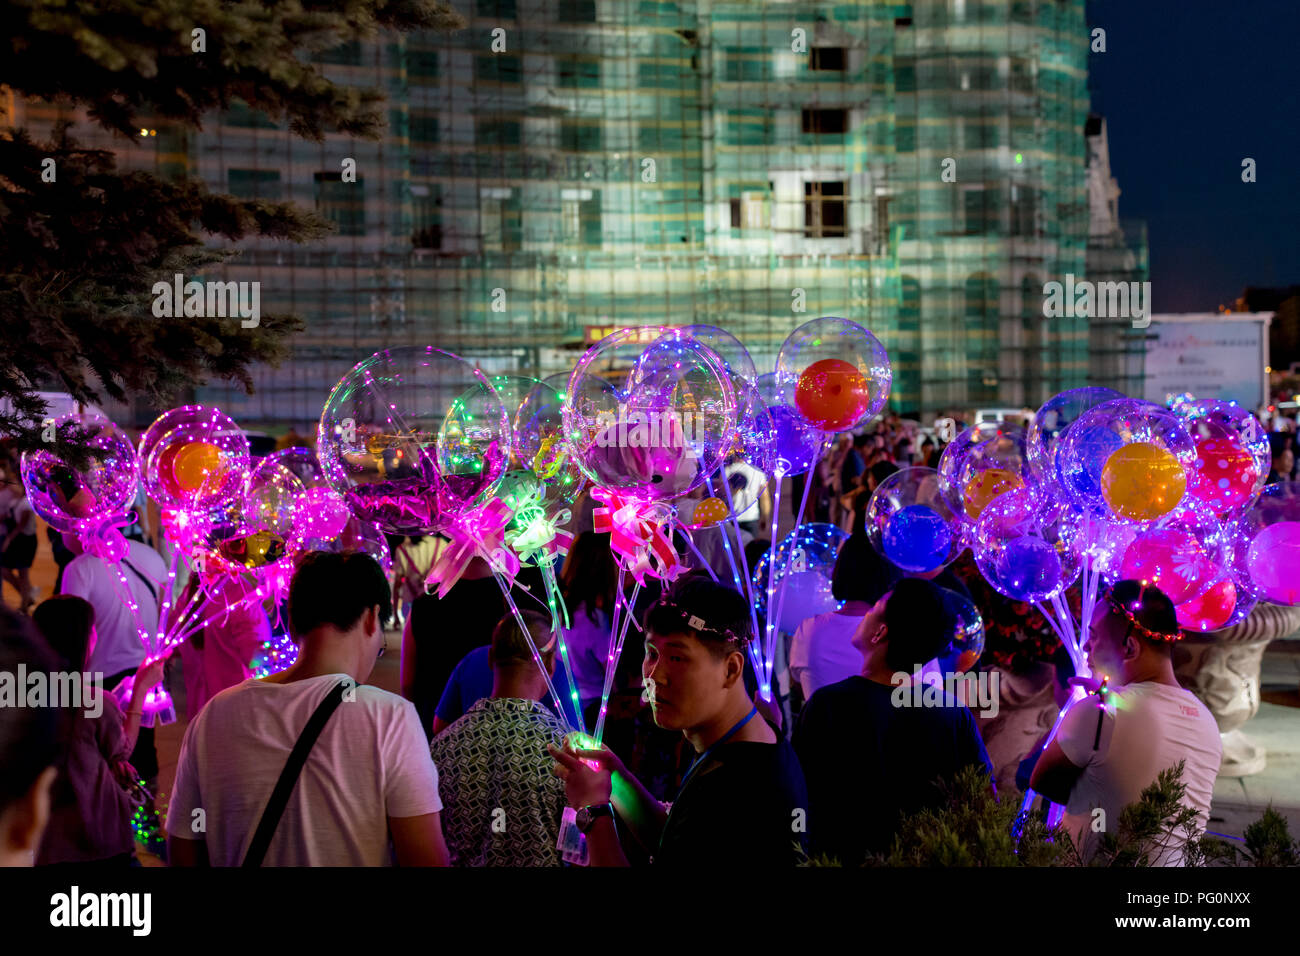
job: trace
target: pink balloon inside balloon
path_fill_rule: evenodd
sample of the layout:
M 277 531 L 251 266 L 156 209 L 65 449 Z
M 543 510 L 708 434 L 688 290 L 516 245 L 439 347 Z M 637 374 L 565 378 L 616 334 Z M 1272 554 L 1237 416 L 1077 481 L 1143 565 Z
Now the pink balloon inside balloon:
M 1252 455 L 1232 436 L 1206 438 L 1196 446 L 1197 460 L 1190 474 L 1188 492 L 1207 503 L 1219 516 L 1232 511 L 1252 498 L 1259 473 Z
M 1281 521 L 1263 528 L 1249 546 L 1246 559 L 1247 569 L 1262 599 L 1285 606 L 1300 605 L 1300 575 L 1296 570 L 1300 565 L 1300 521 Z
M 1188 600 L 1203 586 L 1205 581 L 1216 570 L 1193 533 L 1175 528 L 1152 529 L 1139 535 L 1127 549 L 1122 562 L 1120 577 L 1155 584 L 1176 605 Z
M 1180 626 L 1187 629 L 1201 631 L 1213 630 L 1223 626 L 1231 617 L 1237 601 L 1237 589 L 1230 578 L 1224 578 L 1201 595 L 1176 607 L 1176 618 Z

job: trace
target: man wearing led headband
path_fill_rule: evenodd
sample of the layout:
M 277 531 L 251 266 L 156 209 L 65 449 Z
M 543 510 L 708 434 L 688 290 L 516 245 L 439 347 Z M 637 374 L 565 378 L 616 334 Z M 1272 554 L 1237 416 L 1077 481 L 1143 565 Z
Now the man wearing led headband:
M 550 748 L 558 774 L 566 780 L 566 799 L 578 812 L 578 827 L 586 836 L 592 866 L 628 865 L 613 817 L 615 810 L 634 838 L 650 851 L 655 864 L 677 866 L 771 867 L 795 865 L 805 840 L 806 795 L 802 771 L 790 744 L 759 716 L 744 684 L 745 646 L 751 636 L 749 606 L 736 591 L 700 576 L 680 580 L 647 615 L 643 678 L 658 726 L 681 731 L 697 752 L 672 805 L 659 804 L 607 747 L 598 751 Z
M 1086 861 L 1095 853 L 1102 832 L 1115 832 L 1123 807 L 1139 800 L 1142 790 L 1156 781 L 1158 773 L 1183 761 L 1184 803 L 1198 810 L 1197 829 L 1204 829 L 1221 757 L 1221 743 L 1215 719 L 1195 696 L 1179 686 L 1172 667 L 1172 646 L 1181 636 L 1173 603 L 1156 587 L 1129 580 L 1119 582 L 1093 614 L 1086 649 L 1095 687 L 1104 680 L 1114 690 L 1076 700 L 1065 714 L 1057 732 L 1036 763 L 1030 782 L 1034 790 L 1067 807 L 1063 824 Z M 1151 865 L 1180 866 L 1186 833 L 1167 833 L 1147 859 Z

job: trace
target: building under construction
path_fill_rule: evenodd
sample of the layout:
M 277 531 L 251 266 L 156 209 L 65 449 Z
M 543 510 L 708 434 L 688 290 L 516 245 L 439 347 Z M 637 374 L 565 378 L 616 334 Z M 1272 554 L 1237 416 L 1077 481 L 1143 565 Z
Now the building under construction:
M 463 354 L 490 372 L 545 374 L 570 368 L 580 349 L 615 327 L 649 324 L 714 323 L 741 337 L 763 369 L 793 326 L 823 314 L 848 317 L 870 328 L 889 350 L 894 369 L 893 408 L 926 415 L 991 406 L 1035 406 L 1053 392 L 1090 383 L 1117 384 L 1134 373 L 1131 342 L 1082 318 L 1043 318 L 1044 284 L 1070 274 L 1145 279 L 1145 238 L 1095 221 L 1115 204 L 1103 138 L 1088 137 L 1088 32 L 1082 0 L 876 2 L 579 0 L 454 0 L 469 25 L 458 33 L 393 36 L 335 49 L 317 59 L 338 82 L 382 89 L 389 98 L 389 130 L 377 143 L 330 135 L 322 144 L 306 143 L 258 112 L 234 108 L 195 133 L 158 132 L 156 166 L 239 196 L 295 201 L 315 208 L 338 225 L 336 236 L 307 246 L 260 240 L 241 244 L 241 256 L 205 278 L 261 281 L 262 309 L 297 312 L 307 323 L 281 368 L 255 370 L 256 395 L 216 387 L 197 397 L 223 405 L 241 423 L 309 424 L 340 375 L 373 350 L 400 344 L 430 344 Z

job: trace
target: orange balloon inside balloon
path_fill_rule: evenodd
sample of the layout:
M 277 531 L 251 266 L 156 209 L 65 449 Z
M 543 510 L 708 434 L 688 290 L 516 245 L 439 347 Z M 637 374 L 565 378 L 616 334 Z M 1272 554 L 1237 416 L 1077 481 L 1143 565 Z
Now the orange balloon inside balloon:
M 692 514 L 691 523 L 693 527 L 710 527 L 725 519 L 728 513 L 725 503 L 720 498 L 707 498 L 698 502 Z
M 1001 494 L 1021 487 L 1023 483 L 1018 474 L 1007 469 L 997 468 L 988 468 L 978 473 L 969 480 L 963 493 L 963 502 L 968 516 L 972 519 L 977 519 L 986 506 Z
M 171 459 L 171 471 L 175 485 L 182 493 L 197 491 L 221 471 L 221 451 L 216 446 L 205 442 L 193 442 L 180 448 Z
M 1129 519 L 1143 521 L 1153 520 L 1173 510 L 1183 498 L 1187 485 L 1186 473 L 1182 465 L 1172 453 L 1151 443 L 1139 442 L 1125 445 L 1111 453 L 1102 469 L 1101 484 L 1103 498 L 1116 514 Z
M 843 430 L 858 424 L 870 406 L 870 386 L 866 377 L 851 363 L 842 359 L 823 359 L 812 364 L 801 374 L 797 382 L 794 398 L 796 408 L 813 426 L 825 431 Z

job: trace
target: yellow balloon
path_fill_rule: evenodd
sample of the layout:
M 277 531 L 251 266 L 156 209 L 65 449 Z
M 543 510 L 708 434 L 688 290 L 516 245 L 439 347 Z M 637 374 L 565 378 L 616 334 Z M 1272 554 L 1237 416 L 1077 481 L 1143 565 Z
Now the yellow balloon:
M 977 519 L 986 506 L 994 499 L 1003 493 L 1022 487 L 1023 482 L 1016 472 L 1001 468 L 988 468 L 978 473 L 969 480 L 963 493 L 963 501 L 967 514 L 972 520 Z
M 179 449 L 172 460 L 172 472 L 177 486 L 181 491 L 190 492 L 198 490 L 215 477 L 221 470 L 221 453 L 218 447 L 206 442 L 193 442 Z
M 1172 453 L 1147 441 L 1123 445 L 1109 456 L 1102 471 L 1101 484 L 1103 497 L 1114 512 L 1122 517 L 1143 521 L 1153 520 L 1173 510 L 1182 499 L 1186 490 L 1187 478 L 1183 466 Z
M 717 498 L 707 498 L 698 502 L 692 514 L 692 525 L 698 527 L 706 527 L 713 526 L 727 517 L 728 511 L 724 502 Z

